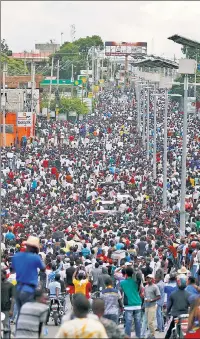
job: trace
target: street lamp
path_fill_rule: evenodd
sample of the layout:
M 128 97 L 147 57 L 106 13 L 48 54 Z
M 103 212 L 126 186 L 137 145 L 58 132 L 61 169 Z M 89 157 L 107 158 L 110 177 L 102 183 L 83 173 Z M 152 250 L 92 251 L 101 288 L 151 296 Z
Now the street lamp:
M 196 71 L 196 61 L 192 59 L 181 59 L 179 62 L 179 73 L 184 75 L 184 105 L 183 128 L 183 135 L 182 156 L 182 160 L 181 183 L 181 189 L 180 220 L 180 235 L 185 236 L 185 204 L 186 182 L 186 167 L 187 145 L 187 112 L 188 90 L 188 75 L 194 75 Z M 168 39 L 173 41 L 184 46 L 193 48 L 200 49 L 200 43 L 183 37 L 178 35 L 175 35 L 168 38 Z
M 180 216 L 180 232 L 182 236 L 185 236 L 185 202 L 186 180 L 186 168 L 187 146 L 187 112 L 188 90 L 188 75 L 191 74 L 195 74 L 196 66 L 196 61 L 191 59 L 181 59 L 179 63 L 179 72 L 180 74 L 184 74 L 184 106 L 183 127 L 183 135 L 182 156 L 182 161 L 181 182 L 181 195 Z

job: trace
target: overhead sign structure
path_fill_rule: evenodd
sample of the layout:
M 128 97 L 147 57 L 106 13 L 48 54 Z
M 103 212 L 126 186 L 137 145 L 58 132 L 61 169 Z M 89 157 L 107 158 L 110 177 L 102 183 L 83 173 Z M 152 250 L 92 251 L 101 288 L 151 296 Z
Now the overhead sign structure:
M 71 79 L 62 80 L 61 78 L 57 84 L 57 79 L 55 80 L 46 79 L 41 82 L 40 81 L 40 86 L 49 86 L 51 81 L 52 86 L 57 86 L 57 85 L 61 86 L 72 85 L 77 86 L 82 84 L 82 80 L 79 80 L 71 81 Z
M 31 127 L 32 125 L 32 112 L 18 112 L 17 115 L 17 126 L 20 127 Z
M 126 56 L 136 54 L 147 54 L 147 42 L 121 42 L 107 41 L 109 42 L 105 42 L 105 55 L 108 56 Z

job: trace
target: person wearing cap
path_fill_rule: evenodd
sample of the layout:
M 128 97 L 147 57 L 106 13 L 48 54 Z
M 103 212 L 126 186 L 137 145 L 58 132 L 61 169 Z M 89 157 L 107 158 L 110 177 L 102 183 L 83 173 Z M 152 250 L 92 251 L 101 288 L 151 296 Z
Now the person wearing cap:
M 160 298 L 160 293 L 159 289 L 157 285 L 153 283 L 154 276 L 151 274 L 150 274 L 146 276 L 147 284 L 145 287 L 144 294 L 144 299 L 145 313 L 147 321 L 147 324 L 150 332 L 151 338 L 155 338 L 155 329 L 156 309 L 156 303 Z
M 18 315 L 21 308 L 23 304 L 24 304 L 28 301 L 32 301 L 34 297 L 35 290 L 38 285 L 38 269 L 45 271 L 45 266 L 38 254 L 39 252 L 39 238 L 31 236 L 30 235 L 26 242 L 26 252 L 20 252 L 15 254 L 12 259 L 12 265 L 16 273 L 17 286 L 16 287 L 16 302 L 18 310 Z

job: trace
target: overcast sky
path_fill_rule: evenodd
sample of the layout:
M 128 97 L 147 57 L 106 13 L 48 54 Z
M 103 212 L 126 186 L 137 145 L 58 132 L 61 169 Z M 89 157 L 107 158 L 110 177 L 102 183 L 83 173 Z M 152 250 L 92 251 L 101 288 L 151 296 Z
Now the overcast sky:
M 61 32 L 63 32 L 63 41 L 70 41 L 70 25 L 75 24 L 76 30 L 76 38 L 94 35 L 100 35 L 104 41 L 121 41 L 132 42 L 143 41 L 148 43 L 148 53 L 153 53 L 160 56 L 173 57 L 175 53 L 177 58 L 181 56 L 181 47 L 166 39 L 171 35 L 179 34 L 195 40 L 200 40 L 199 18 L 200 12 L 200 2 L 196 1 L 1 1 L 1 37 L 5 39 L 13 52 L 21 52 L 25 50 L 29 51 L 34 49 L 35 43 L 44 43 L 53 38 L 59 44 L 61 40 Z

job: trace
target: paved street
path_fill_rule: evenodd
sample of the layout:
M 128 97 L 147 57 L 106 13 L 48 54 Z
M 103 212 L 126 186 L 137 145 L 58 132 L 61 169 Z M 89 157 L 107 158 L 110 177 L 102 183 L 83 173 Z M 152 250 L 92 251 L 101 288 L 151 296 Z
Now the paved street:
M 57 327 L 53 325 L 49 325 L 48 328 L 48 336 L 47 334 L 46 338 L 54 338 L 58 330 L 58 327 Z M 164 335 L 160 333 L 156 332 L 156 338 L 161 339 L 165 338 L 164 337 Z M 134 334 L 133 332 L 131 337 L 134 338 Z
M 57 332 L 59 327 L 55 326 L 52 320 L 50 320 L 48 326 L 47 325 L 48 331 L 48 335 L 44 337 L 49 338 L 54 338 Z M 161 339 L 163 339 L 164 338 L 164 334 L 156 332 L 156 338 Z M 68 297 L 67 300 L 67 306 L 69 311 L 71 309 L 71 305 Z M 134 337 L 134 332 L 132 332 L 132 336 L 130 337 L 134 338 L 135 336 Z M 122 326 L 124 325 L 119 325 Z

